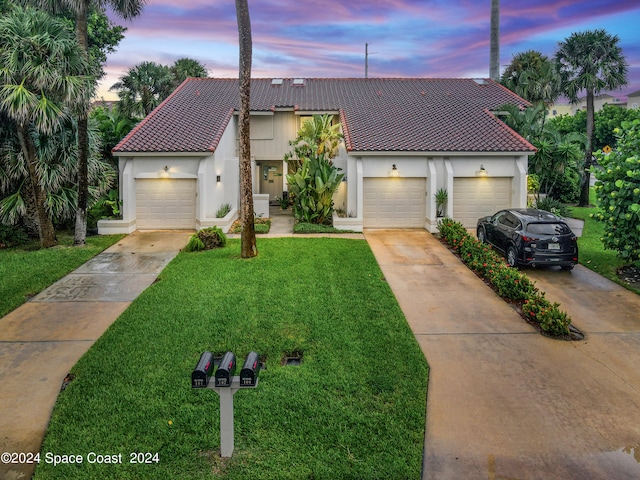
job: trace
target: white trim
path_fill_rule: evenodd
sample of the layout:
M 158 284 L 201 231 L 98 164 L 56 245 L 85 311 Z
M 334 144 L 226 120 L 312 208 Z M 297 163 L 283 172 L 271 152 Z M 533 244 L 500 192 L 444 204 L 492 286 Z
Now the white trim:
M 402 156 L 437 157 L 441 157 L 444 155 L 451 157 L 489 156 L 496 157 L 509 157 L 534 154 L 536 151 L 512 152 L 495 152 L 491 151 L 459 152 L 427 151 L 358 151 L 352 150 L 347 152 L 349 155 L 369 157 L 370 156 Z

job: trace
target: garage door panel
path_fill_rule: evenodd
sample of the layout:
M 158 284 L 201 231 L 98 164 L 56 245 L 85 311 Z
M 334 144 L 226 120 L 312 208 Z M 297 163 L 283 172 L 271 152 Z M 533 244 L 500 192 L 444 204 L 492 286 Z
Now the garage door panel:
M 507 177 L 487 178 L 455 178 L 453 192 L 453 218 L 461 222 L 466 228 L 475 228 L 478 218 L 492 214 L 499 210 L 511 207 L 512 193 L 512 179 Z
M 136 179 L 136 216 L 138 229 L 195 229 L 196 191 L 196 184 L 195 179 Z
M 422 178 L 365 178 L 364 183 L 364 228 L 417 228 L 424 227 L 425 221 L 425 192 L 426 180 Z

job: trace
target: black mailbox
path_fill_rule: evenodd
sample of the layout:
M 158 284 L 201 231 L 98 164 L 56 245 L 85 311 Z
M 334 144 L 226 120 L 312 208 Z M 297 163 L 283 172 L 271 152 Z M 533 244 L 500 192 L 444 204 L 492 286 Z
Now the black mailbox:
M 209 382 L 214 365 L 213 355 L 209 351 L 205 351 L 201 356 L 195 368 L 192 373 L 192 388 L 206 388 Z
M 226 352 L 222 359 L 218 368 L 215 373 L 215 387 L 230 387 L 236 367 L 236 360 L 235 355 L 231 352 Z
M 258 375 L 260 368 L 259 355 L 255 352 L 250 352 L 247 356 L 244 363 L 240 373 L 240 387 L 251 387 L 256 386 Z

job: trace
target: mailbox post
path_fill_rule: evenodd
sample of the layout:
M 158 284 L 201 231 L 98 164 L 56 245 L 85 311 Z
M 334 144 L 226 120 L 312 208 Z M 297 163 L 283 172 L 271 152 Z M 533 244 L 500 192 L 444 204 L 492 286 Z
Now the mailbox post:
M 216 372 L 214 382 L 208 382 L 206 387 L 214 391 L 219 395 L 220 401 L 220 435 L 221 457 L 228 458 L 232 456 L 234 448 L 234 419 L 233 396 L 239 389 L 256 388 L 258 383 L 258 373 L 260 369 L 259 357 L 257 353 L 251 352 L 247 357 L 242 368 L 242 372 L 240 376 L 234 376 L 235 368 L 235 355 L 231 352 L 227 352 L 223 357 L 220 366 Z M 201 362 L 198 363 L 197 370 Z M 241 377 L 243 378 L 242 384 Z

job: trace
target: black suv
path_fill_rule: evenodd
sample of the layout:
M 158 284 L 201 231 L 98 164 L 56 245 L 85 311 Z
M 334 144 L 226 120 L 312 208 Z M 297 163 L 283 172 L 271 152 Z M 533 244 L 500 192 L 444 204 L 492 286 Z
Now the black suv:
M 477 237 L 480 241 L 489 243 L 497 250 L 506 256 L 507 262 L 510 266 L 527 265 L 533 266 L 542 265 L 559 265 L 565 270 L 571 270 L 578 261 L 578 248 L 576 236 L 565 222 L 559 217 L 546 211 L 534 209 L 509 209 L 502 210 L 491 216 L 480 218 L 477 223 Z

